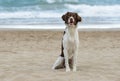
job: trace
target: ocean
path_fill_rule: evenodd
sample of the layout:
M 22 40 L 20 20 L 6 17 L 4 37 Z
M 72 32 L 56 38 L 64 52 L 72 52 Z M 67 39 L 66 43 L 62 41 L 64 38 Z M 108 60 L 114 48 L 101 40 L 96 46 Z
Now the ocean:
M 83 21 L 82 22 L 81 24 L 85 25 L 88 24 L 120 24 L 120 0 L 0 0 L 0 25 L 31 25 L 48 24 L 62 24 L 64 23 L 61 18 L 61 16 L 65 13 L 69 11 L 70 12 L 76 12 L 81 16 Z

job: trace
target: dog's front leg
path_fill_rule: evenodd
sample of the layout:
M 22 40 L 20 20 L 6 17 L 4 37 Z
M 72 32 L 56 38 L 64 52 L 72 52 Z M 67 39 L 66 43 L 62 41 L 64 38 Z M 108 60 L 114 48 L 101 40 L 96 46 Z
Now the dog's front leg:
M 65 60 L 66 72 L 69 72 L 70 70 L 69 63 L 68 52 L 65 48 L 64 50 Z
M 74 53 L 73 60 L 73 71 L 75 72 L 77 70 L 76 66 L 77 62 L 77 58 L 78 50 L 77 48 Z

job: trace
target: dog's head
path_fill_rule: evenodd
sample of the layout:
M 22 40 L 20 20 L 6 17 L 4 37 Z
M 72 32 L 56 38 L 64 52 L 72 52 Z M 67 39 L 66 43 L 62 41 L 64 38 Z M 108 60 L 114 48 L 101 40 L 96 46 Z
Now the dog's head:
M 77 25 L 78 22 L 81 22 L 82 19 L 81 18 L 77 13 L 72 12 L 68 12 L 62 16 L 63 22 L 64 20 L 66 24 L 70 26 L 74 26 Z

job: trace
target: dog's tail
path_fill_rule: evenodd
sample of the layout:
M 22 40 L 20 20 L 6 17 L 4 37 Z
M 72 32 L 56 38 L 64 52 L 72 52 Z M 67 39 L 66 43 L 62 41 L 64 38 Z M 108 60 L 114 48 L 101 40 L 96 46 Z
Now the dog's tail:
M 58 69 L 66 67 L 65 66 L 65 61 L 64 57 L 60 56 L 59 56 L 55 62 L 52 68 L 53 69 Z

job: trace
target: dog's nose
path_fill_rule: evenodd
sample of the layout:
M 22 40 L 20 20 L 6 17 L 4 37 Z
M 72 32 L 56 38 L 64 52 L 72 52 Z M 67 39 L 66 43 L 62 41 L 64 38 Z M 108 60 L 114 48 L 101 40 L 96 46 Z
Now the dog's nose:
M 70 19 L 70 23 L 73 23 L 73 19 L 71 17 Z

